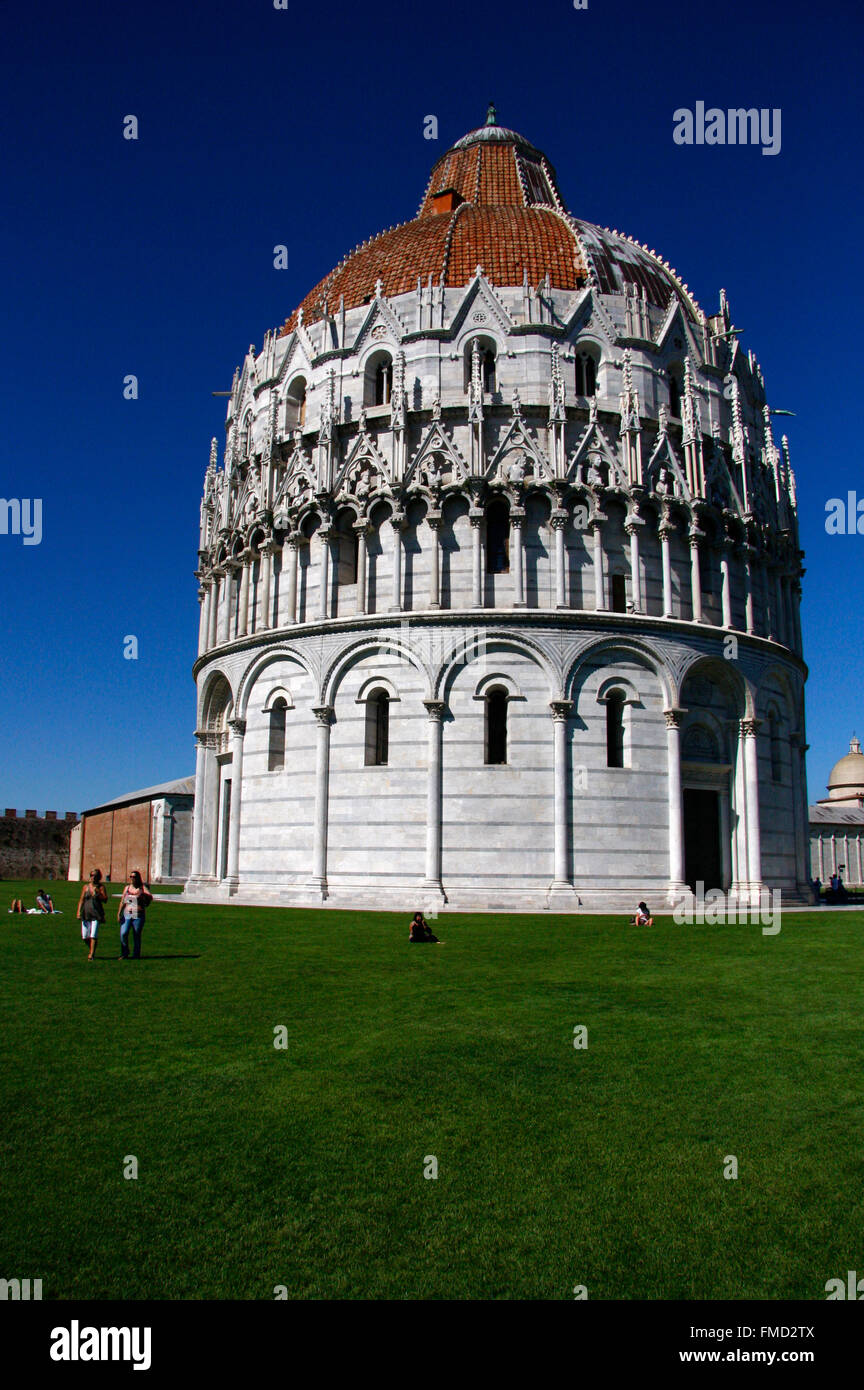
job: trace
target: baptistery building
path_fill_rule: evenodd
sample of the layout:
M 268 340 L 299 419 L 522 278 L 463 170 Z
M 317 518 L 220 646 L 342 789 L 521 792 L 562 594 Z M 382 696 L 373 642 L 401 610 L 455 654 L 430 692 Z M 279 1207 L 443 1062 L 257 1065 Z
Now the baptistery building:
M 489 112 L 485 124 L 459 140 L 434 164 L 416 216 L 354 248 L 234 372 L 223 458 L 213 440 L 200 511 L 197 753 L 190 897 L 305 905 L 618 910 L 641 898 L 658 907 L 702 883 L 751 904 L 765 887 L 804 897 L 809 873 L 799 549 L 794 481 L 786 440 L 776 443 L 760 365 L 740 344 L 724 291 L 708 313 L 662 256 L 626 235 L 571 216 L 549 158 Z

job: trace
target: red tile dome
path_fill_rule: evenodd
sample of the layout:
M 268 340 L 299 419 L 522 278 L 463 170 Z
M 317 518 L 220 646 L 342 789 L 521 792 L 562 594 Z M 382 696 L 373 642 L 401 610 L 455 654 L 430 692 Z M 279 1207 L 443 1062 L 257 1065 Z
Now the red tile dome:
M 695 307 L 675 275 L 658 257 L 623 235 L 575 219 L 567 213 L 558 188 L 555 171 L 544 154 L 516 132 L 496 124 L 492 106 L 485 125 L 461 138 L 434 165 L 416 219 L 377 235 L 356 248 L 310 291 L 282 328 L 283 335 L 295 328 L 300 308 L 307 325 L 337 311 L 341 301 L 347 310 L 372 301 L 379 279 L 383 296 L 392 297 L 416 290 L 418 282 L 453 287 L 467 286 L 479 265 L 493 285 L 519 287 L 526 281 L 535 287 L 548 276 L 552 288 L 575 291 L 591 282 L 603 293 L 623 293 L 627 285 L 635 285 L 651 303 L 663 307 L 677 294 L 692 315 Z

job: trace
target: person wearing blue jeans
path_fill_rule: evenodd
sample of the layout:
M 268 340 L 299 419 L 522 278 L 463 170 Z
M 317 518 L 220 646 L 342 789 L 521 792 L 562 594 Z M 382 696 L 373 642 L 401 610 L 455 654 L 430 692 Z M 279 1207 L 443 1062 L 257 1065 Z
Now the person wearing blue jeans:
M 140 872 L 136 870 L 131 873 L 121 899 L 118 917 L 121 927 L 121 959 L 129 959 L 129 933 L 131 928 L 133 935 L 133 946 L 132 959 L 140 959 L 141 951 L 141 941 L 147 906 L 152 900 L 152 896 L 143 881 Z

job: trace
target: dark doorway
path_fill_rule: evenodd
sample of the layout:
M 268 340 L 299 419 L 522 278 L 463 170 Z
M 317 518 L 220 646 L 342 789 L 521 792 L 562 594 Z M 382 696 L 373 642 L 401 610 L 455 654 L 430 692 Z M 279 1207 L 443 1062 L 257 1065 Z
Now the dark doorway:
M 719 795 L 715 790 L 684 789 L 683 796 L 685 858 L 685 879 L 695 893 L 698 882 L 704 885 L 704 890 L 723 888 L 720 846 L 720 824 Z

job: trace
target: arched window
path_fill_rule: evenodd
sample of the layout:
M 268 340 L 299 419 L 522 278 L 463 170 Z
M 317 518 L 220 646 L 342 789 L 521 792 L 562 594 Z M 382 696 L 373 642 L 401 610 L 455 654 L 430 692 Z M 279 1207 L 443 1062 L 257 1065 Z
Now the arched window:
M 771 772 L 772 781 L 778 783 L 782 781 L 782 754 L 779 721 L 776 713 L 772 711 L 769 717 Z
M 377 364 L 375 376 L 375 405 L 385 405 L 390 403 L 392 392 L 392 363 L 388 360 Z
M 306 377 L 298 376 L 291 383 L 288 389 L 286 400 L 286 429 L 304 428 L 306 419 L 307 389 Z
M 468 343 L 465 353 L 465 392 L 469 390 L 473 368 L 473 358 L 475 343 L 478 351 L 480 373 L 483 393 L 490 394 L 496 392 L 498 388 L 497 381 L 497 349 L 494 340 L 489 338 L 475 338 Z
M 286 723 L 287 701 L 280 696 L 274 702 L 269 714 L 268 771 L 284 771 L 285 759 Z
M 502 765 L 507 763 L 507 710 L 508 696 L 505 687 L 496 686 L 490 689 L 485 698 L 485 764 L 490 765 Z
M 624 692 L 620 690 L 611 690 L 606 699 L 607 768 L 624 768 L 624 707 L 625 699 Z
M 486 572 L 490 574 L 509 573 L 509 536 L 510 526 L 508 505 L 501 499 L 496 499 L 490 503 L 486 513 Z
M 241 457 L 248 458 L 251 452 L 252 438 L 252 420 L 251 413 L 247 413 L 243 422 L 240 434 L 240 447 Z
M 616 572 L 611 575 L 612 603 L 612 611 L 622 613 L 626 612 L 626 577 L 624 573 Z
M 594 356 L 583 350 L 577 355 L 575 363 L 576 375 L 576 394 L 585 397 L 593 397 L 596 393 L 596 364 Z
M 375 688 L 369 695 L 366 702 L 365 741 L 365 766 L 387 766 L 389 757 L 389 716 L 390 696 L 384 688 Z
M 494 393 L 497 389 L 496 357 L 493 349 L 488 347 L 481 350 L 481 374 L 484 393 Z
M 372 354 L 365 366 L 363 399 L 365 407 L 385 406 L 391 403 L 393 380 L 393 367 L 391 354 L 383 349 Z
M 670 415 L 677 418 L 681 417 L 681 402 L 683 389 L 681 367 L 672 364 L 666 371 L 669 395 L 669 407 Z

